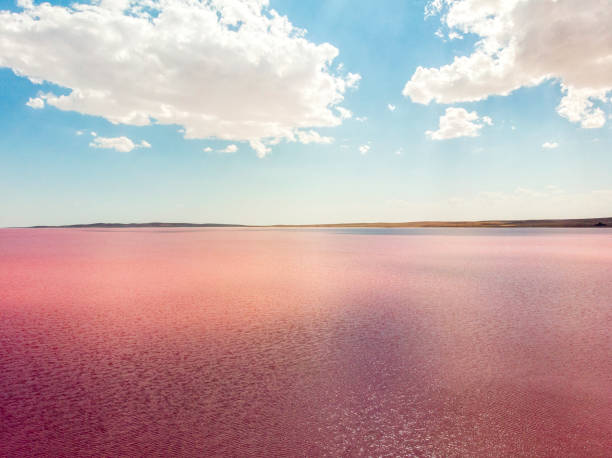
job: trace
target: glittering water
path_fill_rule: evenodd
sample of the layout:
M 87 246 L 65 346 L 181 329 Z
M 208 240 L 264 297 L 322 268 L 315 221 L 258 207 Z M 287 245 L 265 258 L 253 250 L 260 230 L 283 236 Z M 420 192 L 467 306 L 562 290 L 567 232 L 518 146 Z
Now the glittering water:
M 612 446 L 612 232 L 608 230 L 243 230 L 49 230 L 0 229 L 0 456 L 74 455 L 379 456 L 611 456 Z

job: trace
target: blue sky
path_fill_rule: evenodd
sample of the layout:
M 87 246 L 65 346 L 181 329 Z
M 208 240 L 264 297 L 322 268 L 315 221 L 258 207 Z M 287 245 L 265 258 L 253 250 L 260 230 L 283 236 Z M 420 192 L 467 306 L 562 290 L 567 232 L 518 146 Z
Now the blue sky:
M 429 4 L 433 14 L 425 16 L 427 2 L 309 1 L 271 0 L 269 7 L 258 5 L 240 21 L 222 25 L 228 33 L 276 12 L 295 27 L 306 30 L 303 39 L 312 47 L 293 47 L 292 35 L 256 35 L 261 42 L 236 43 L 237 54 L 225 59 L 223 46 L 196 38 L 203 30 L 197 20 L 190 22 L 194 35 L 185 34 L 184 55 L 169 55 L 152 46 L 143 48 L 108 40 L 78 43 L 65 31 L 81 26 L 74 10 L 44 9 L 37 4 L 0 1 L 0 114 L 0 226 L 110 222 L 180 221 L 272 224 L 516 218 L 612 216 L 612 136 L 610 115 L 611 73 L 595 79 L 591 66 L 612 56 L 607 42 L 579 34 L 581 42 L 549 43 L 550 62 L 528 54 L 531 27 L 554 35 L 556 25 L 601 33 L 612 8 L 607 2 L 587 1 L 582 7 L 593 14 L 571 21 L 571 2 L 560 0 L 545 24 L 532 23 L 501 30 L 502 25 L 482 22 L 496 14 L 501 18 L 529 15 L 528 2 L 508 12 L 491 0 L 488 9 L 466 18 L 461 9 L 477 0 L 438 1 Z M 109 21 L 97 33 L 109 33 L 129 12 L 103 1 L 90 14 L 108 11 Z M 154 85 L 155 75 L 130 57 L 138 48 L 143 62 L 154 54 L 160 73 L 171 76 Z M 92 89 L 93 80 L 107 95 L 88 104 L 65 96 Z M 166 88 L 178 104 L 169 104 L 168 124 L 155 118 Z M 323 42 L 337 48 L 337 54 L 324 69 L 315 61 L 330 52 Z M 47 27 L 27 28 L 20 19 L 29 14 Z M 495 51 L 485 50 L 502 35 L 522 39 L 495 44 Z M 480 71 L 489 64 L 500 71 L 494 78 Z M 323 96 L 330 81 L 337 85 L 335 93 Z M 151 117 L 144 121 L 129 114 L 137 111 Z M 265 60 L 266 67 L 250 65 L 255 58 Z M 44 46 L 47 40 L 60 40 L 61 46 Z M 253 102 L 243 102 L 239 94 L 253 95 Z M 422 78 L 415 74 L 418 66 L 428 70 Z M 234 9 L 237 0 L 218 1 Z M 312 93 L 297 104 L 290 98 Z M 352 116 L 340 115 L 337 106 L 350 111 Z M 176 29 L 186 30 L 179 14 Z M 505 51 L 512 51 L 513 61 L 504 60 Z M 220 58 L 204 61 L 203 52 Z M 213 114 L 214 122 L 200 116 Z

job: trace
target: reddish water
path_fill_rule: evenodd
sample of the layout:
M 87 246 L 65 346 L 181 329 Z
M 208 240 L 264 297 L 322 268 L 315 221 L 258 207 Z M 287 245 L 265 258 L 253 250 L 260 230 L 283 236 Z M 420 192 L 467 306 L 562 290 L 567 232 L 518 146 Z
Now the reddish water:
M 607 230 L 576 231 L 516 230 L 377 231 L 149 230 L 44 230 L 0 229 L 0 456 L 63 455 L 244 455 L 491 456 L 611 456 L 612 446 L 612 232 Z

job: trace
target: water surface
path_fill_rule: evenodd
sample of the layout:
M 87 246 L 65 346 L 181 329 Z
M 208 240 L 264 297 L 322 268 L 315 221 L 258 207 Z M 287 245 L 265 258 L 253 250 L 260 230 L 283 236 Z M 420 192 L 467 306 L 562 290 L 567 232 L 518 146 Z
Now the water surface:
M 156 455 L 295 456 L 609 456 L 612 445 L 612 233 L 607 229 L 580 230 L 538 229 L 345 229 L 341 230 L 171 229 L 2 229 L 0 239 L 0 456 Z

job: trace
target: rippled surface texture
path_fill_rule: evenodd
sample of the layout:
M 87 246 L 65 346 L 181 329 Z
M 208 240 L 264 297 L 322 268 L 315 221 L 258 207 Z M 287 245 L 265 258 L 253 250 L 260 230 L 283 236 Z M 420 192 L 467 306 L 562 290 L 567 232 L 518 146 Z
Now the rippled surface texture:
M 0 229 L 0 456 L 87 455 L 368 456 L 610 456 L 612 443 L 612 232 L 608 230 L 380 230 L 354 231 L 320 230 L 150 230 Z

